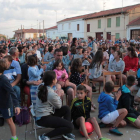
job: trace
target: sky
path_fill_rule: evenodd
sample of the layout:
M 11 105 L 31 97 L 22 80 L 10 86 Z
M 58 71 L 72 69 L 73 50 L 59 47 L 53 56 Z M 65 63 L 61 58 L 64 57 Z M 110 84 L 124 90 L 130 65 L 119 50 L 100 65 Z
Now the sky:
M 122 7 L 122 1 L 123 1 L 123 6 L 133 5 L 136 4 L 140 3 L 140 0 L 5 0 L 0 0 L 0 34 L 4 34 L 5 35 L 9 38 L 13 37 L 14 33 L 13 31 L 17 30 L 21 28 L 21 25 L 24 25 L 24 29 L 37 28 L 39 28 L 39 22 L 40 24 L 40 28 L 44 29 L 43 28 L 43 19 L 45 28 L 51 27 L 56 25 L 56 21 L 59 21 L 65 18 L 67 18 L 75 16 L 82 15 L 90 13 L 98 12 L 103 10 L 103 4 L 104 6 L 104 10 L 112 9 L 115 8 Z

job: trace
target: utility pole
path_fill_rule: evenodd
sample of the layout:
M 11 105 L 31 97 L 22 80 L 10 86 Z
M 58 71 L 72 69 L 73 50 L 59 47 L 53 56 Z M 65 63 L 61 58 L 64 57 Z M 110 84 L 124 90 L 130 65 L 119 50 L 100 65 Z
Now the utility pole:
M 44 34 L 44 19 L 43 22 L 43 39 L 45 39 Z
M 21 40 L 22 38 L 22 24 L 21 26 Z
M 122 1 L 122 14 L 123 12 L 123 0 Z

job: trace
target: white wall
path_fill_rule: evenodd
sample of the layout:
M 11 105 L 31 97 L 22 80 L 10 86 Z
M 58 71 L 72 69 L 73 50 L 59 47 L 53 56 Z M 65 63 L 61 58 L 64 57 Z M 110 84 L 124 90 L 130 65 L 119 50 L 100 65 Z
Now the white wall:
M 25 39 L 34 38 L 34 33 L 25 33 Z M 43 33 L 42 33 L 38 33 L 37 36 L 38 38 L 40 34 L 41 34 L 42 37 L 43 35 Z
M 46 30 L 46 36 L 47 38 L 56 39 L 57 36 L 60 36 L 58 34 L 57 27 L 56 29 L 52 29 Z
M 128 26 L 127 29 L 127 40 L 131 39 L 131 30 L 138 29 L 140 29 L 140 26 Z
M 64 22 L 62 22 L 58 23 L 58 31 L 59 37 L 68 37 L 68 33 L 72 33 L 72 37 L 80 38 L 84 38 L 84 21 L 82 19 L 78 19 L 76 20 L 71 20 Z M 77 31 L 77 24 L 79 24 L 79 31 Z M 62 30 L 62 26 L 63 24 L 63 28 Z M 70 28 L 69 26 L 70 23 Z

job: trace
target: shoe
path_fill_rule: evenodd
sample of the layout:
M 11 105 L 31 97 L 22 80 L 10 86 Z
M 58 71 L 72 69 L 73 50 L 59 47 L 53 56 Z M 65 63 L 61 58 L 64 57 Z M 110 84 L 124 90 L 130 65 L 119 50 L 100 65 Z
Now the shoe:
M 45 135 L 44 133 L 42 136 L 41 134 L 38 138 L 40 139 L 38 140 L 50 140 L 50 138 L 46 136 Z
M 96 92 L 96 87 L 94 86 L 92 86 L 92 92 Z
M 73 134 L 69 133 L 61 136 L 63 137 L 63 138 L 67 140 L 75 140 L 75 136 Z
M 114 128 L 110 128 L 109 132 L 120 136 L 123 135 L 116 127 Z
M 106 128 L 108 126 L 102 122 L 100 122 L 99 125 L 100 128 Z
M 112 140 L 107 138 L 101 137 L 103 138 L 98 139 L 101 140 Z
M 18 140 L 18 137 L 15 138 L 17 139 L 12 138 L 9 140 Z

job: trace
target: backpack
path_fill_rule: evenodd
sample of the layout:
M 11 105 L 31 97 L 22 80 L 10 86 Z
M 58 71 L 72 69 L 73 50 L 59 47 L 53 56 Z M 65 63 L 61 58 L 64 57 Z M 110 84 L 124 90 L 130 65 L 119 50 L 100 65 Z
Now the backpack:
M 15 115 L 15 123 L 16 123 L 20 126 L 24 125 L 22 124 L 26 124 L 30 123 L 30 118 L 29 109 L 27 107 L 23 107 L 22 106 L 21 111 L 19 115 Z

